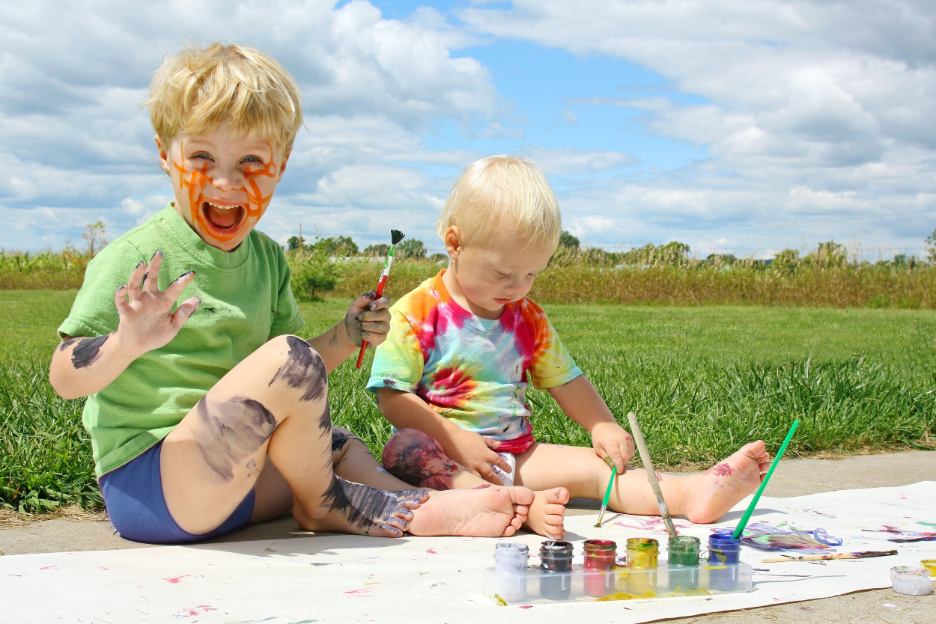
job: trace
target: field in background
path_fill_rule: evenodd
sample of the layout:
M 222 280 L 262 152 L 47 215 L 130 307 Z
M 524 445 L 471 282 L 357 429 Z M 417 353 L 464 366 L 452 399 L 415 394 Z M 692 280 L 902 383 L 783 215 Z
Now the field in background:
M 893 308 L 898 309 L 936 309 L 936 264 L 885 262 L 874 264 L 835 262 L 821 264 L 805 262 L 763 264 L 743 261 L 727 264 L 717 262 L 661 263 L 614 265 L 586 253 L 571 256 L 567 253 L 557 253 L 552 266 L 538 278 L 531 296 L 543 303 L 592 303 L 676 305 L 741 305 Z M 89 257 L 76 252 L 66 251 L 59 253 L 21 254 L 0 251 L 0 290 L 21 289 L 78 289 Z M 372 289 L 381 269 L 382 258 L 337 258 L 314 255 L 302 260 L 291 254 L 290 261 L 295 278 L 305 278 L 306 288 L 293 281 L 296 292 L 315 288 L 314 296 L 350 297 Z M 402 294 L 439 270 L 443 264 L 440 260 L 397 258 L 389 285 L 391 297 Z
M 862 452 L 907 447 L 936 449 L 936 312 L 925 310 L 803 308 L 744 306 L 629 306 L 599 304 L 547 304 L 546 308 L 568 348 L 622 422 L 627 411 L 637 409 L 655 462 L 666 469 L 705 467 L 751 439 L 763 438 L 774 451 L 794 417 L 803 421 L 787 453 L 792 456 L 825 453 Z M 0 414 L 3 420 L 0 442 L 0 506 L 40 512 L 64 504 L 97 505 L 101 502 L 93 480 L 89 441 L 80 424 L 81 401 L 66 402 L 56 397 L 47 383 L 48 358 L 57 341 L 54 329 L 67 313 L 75 291 L 0 291 Z M 352 428 L 376 453 L 389 435 L 389 425 L 380 416 L 370 395 L 363 389 L 367 366 L 359 372 L 347 361 L 331 377 L 330 402 L 335 423 Z M 544 441 L 588 446 L 588 435 L 572 421 L 560 415 L 548 394 L 531 390 L 536 435 Z M 302 304 L 307 336 L 323 329 L 342 316 L 348 301 L 335 299 Z M 394 296 L 422 277 L 394 267 Z M 372 267 L 350 293 L 370 289 L 374 274 Z

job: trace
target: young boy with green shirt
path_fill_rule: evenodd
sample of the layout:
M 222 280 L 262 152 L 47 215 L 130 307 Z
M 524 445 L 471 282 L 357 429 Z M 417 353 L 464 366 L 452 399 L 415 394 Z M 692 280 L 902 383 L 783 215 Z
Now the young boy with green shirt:
M 161 166 L 171 179 L 175 202 L 104 248 L 89 264 L 83 284 L 59 332 L 63 340 L 53 353 L 49 380 L 62 398 L 88 397 L 82 419 L 91 437 L 96 472 L 110 518 L 122 537 L 145 542 L 180 543 L 215 537 L 239 527 L 291 512 L 302 528 L 385 536 L 447 534 L 500 536 L 513 534 L 525 520 L 532 493 L 524 487 L 490 488 L 457 494 L 414 488 L 382 471 L 357 438 L 332 426 L 327 401 L 327 374 L 355 351 L 363 339 L 376 346 L 384 340 L 389 324 L 388 300 L 367 292 L 353 301 L 343 319 L 321 335 L 305 340 L 294 335 L 304 324 L 289 285 L 290 274 L 281 247 L 254 228 L 267 209 L 285 169 L 302 117 L 299 91 L 292 77 L 272 58 L 245 46 L 215 44 L 168 57 L 152 80 L 149 104 Z

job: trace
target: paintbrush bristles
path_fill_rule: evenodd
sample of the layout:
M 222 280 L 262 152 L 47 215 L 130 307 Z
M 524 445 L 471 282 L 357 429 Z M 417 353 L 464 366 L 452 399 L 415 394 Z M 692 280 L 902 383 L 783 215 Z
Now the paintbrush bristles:
M 391 232 L 391 240 L 393 245 L 395 245 L 401 241 L 402 241 L 405 236 L 405 234 L 398 230 L 392 229 Z

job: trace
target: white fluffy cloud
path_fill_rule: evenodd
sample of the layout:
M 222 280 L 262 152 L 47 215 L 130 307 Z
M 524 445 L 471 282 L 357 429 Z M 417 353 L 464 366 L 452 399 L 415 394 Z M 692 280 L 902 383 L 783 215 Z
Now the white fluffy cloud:
M 301 132 L 277 201 L 287 215 L 264 220 L 265 229 L 282 240 L 296 228 L 286 216 L 336 200 L 322 191 L 348 177 L 348 171 L 389 170 L 396 161 L 434 161 L 422 144 L 421 131 L 440 117 L 483 126 L 489 123 L 498 102 L 486 67 L 472 58 L 453 56 L 452 49 L 471 41 L 431 9 L 419 9 L 406 20 L 388 20 L 368 2 L 335 3 L 318 1 L 278 1 L 249 5 L 210 0 L 199 2 L 195 11 L 189 2 L 170 1 L 141 4 L 112 1 L 56 2 L 42 0 L 5 6 L 0 32 L 0 211 L 13 217 L 18 229 L 0 232 L 0 249 L 56 247 L 79 238 L 84 224 L 103 218 L 111 232 L 122 232 L 140 216 L 152 212 L 152 197 L 167 201 L 165 178 L 159 172 L 148 117 L 143 106 L 150 77 L 165 55 L 175 52 L 186 42 L 201 44 L 216 40 L 251 44 L 274 56 L 295 75 L 303 94 L 307 129 Z M 394 194 L 398 184 L 421 178 L 413 171 L 401 171 L 400 176 L 382 175 L 383 188 L 363 184 L 344 199 L 340 209 L 351 215 L 355 209 L 371 221 L 378 192 Z M 445 193 L 445 186 L 412 190 L 410 198 L 418 208 L 430 205 L 431 192 Z M 461 167 L 467 154 L 441 154 L 448 167 Z M 45 220 L 40 205 L 56 211 L 70 211 L 71 217 Z M 325 234 L 367 232 L 357 226 L 335 232 L 326 222 L 319 227 Z M 347 219 L 334 221 L 345 229 Z M 366 199 L 360 206 L 346 203 Z
M 739 212 L 758 216 L 748 240 L 776 240 L 778 226 L 784 226 L 791 246 L 800 236 L 811 244 L 829 236 L 869 241 L 883 237 L 891 247 L 921 248 L 923 238 L 936 224 L 936 204 L 931 202 L 936 160 L 936 127 L 931 118 L 936 99 L 936 14 L 932 3 L 893 0 L 880 2 L 742 2 L 734 0 L 609 3 L 593 0 L 565 4 L 518 0 L 508 9 L 477 6 L 462 11 L 460 16 L 479 33 L 497 37 L 522 39 L 584 55 L 610 55 L 643 65 L 673 80 L 680 94 L 671 98 L 590 100 L 594 106 L 618 106 L 642 112 L 648 129 L 659 135 L 705 147 L 710 157 L 691 170 L 681 170 L 644 185 L 618 184 L 616 196 L 628 206 L 621 209 L 641 233 L 653 233 L 656 238 L 675 238 L 711 248 L 712 237 L 691 231 L 723 219 L 725 232 L 743 232 Z M 578 198 L 568 202 L 584 215 L 603 210 L 595 203 Z M 660 217 L 672 219 L 670 229 L 644 227 Z M 831 213 L 842 221 L 829 224 Z
M 936 125 L 931 118 L 936 105 L 936 9 L 925 0 L 756 2 L 670 0 L 473 3 L 453 14 L 421 7 L 403 19 L 389 19 L 367 1 L 272 0 L 261 4 L 168 0 L 145 3 L 37 0 L 6 5 L 0 25 L 0 211 L 6 227 L 0 230 L 0 249 L 35 249 L 79 242 L 84 225 L 103 219 L 113 237 L 168 202 L 169 187 L 158 168 L 144 102 L 149 78 L 164 56 L 186 43 L 241 42 L 269 52 L 294 74 L 302 90 L 307 127 L 300 134 L 273 209 L 265 217 L 261 228 L 282 241 L 303 225 L 305 235 L 349 234 L 361 243 L 382 242 L 391 226 L 434 245 L 434 218 L 457 172 L 473 159 L 494 151 L 516 151 L 540 165 L 557 190 L 566 226 L 586 244 L 618 248 L 677 239 L 689 243 L 697 253 L 725 251 L 763 255 L 784 247 L 812 246 L 829 238 L 895 253 L 918 250 L 936 222 Z M 534 128 L 536 115 L 503 95 L 508 90 L 478 53 L 519 40 L 589 58 L 614 58 L 645 68 L 668 80 L 662 94 L 614 88 L 613 80 L 600 97 L 568 80 L 554 104 L 556 121 L 576 133 L 576 141 L 555 141 L 556 128 Z M 585 130 L 593 109 L 637 121 L 645 136 L 694 149 L 699 155 L 669 169 L 655 169 L 617 127 L 598 140 Z M 517 55 L 511 72 L 544 71 Z

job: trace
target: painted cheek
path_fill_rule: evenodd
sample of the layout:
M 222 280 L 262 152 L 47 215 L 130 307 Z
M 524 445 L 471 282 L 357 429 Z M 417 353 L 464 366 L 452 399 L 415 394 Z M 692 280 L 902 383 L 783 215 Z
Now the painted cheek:
M 208 226 L 199 208 L 204 200 L 204 190 L 208 184 L 212 183 L 212 178 L 208 174 L 206 168 L 198 169 L 189 169 L 185 164 L 173 161 L 173 165 L 179 176 L 179 187 L 187 195 L 189 215 L 191 223 L 197 226 L 198 230 L 202 232 L 206 231 Z
M 249 170 L 245 173 L 248 200 L 247 211 L 247 219 L 259 220 L 272 198 L 275 187 L 275 179 L 279 168 L 277 164 L 271 160 L 264 167 Z

